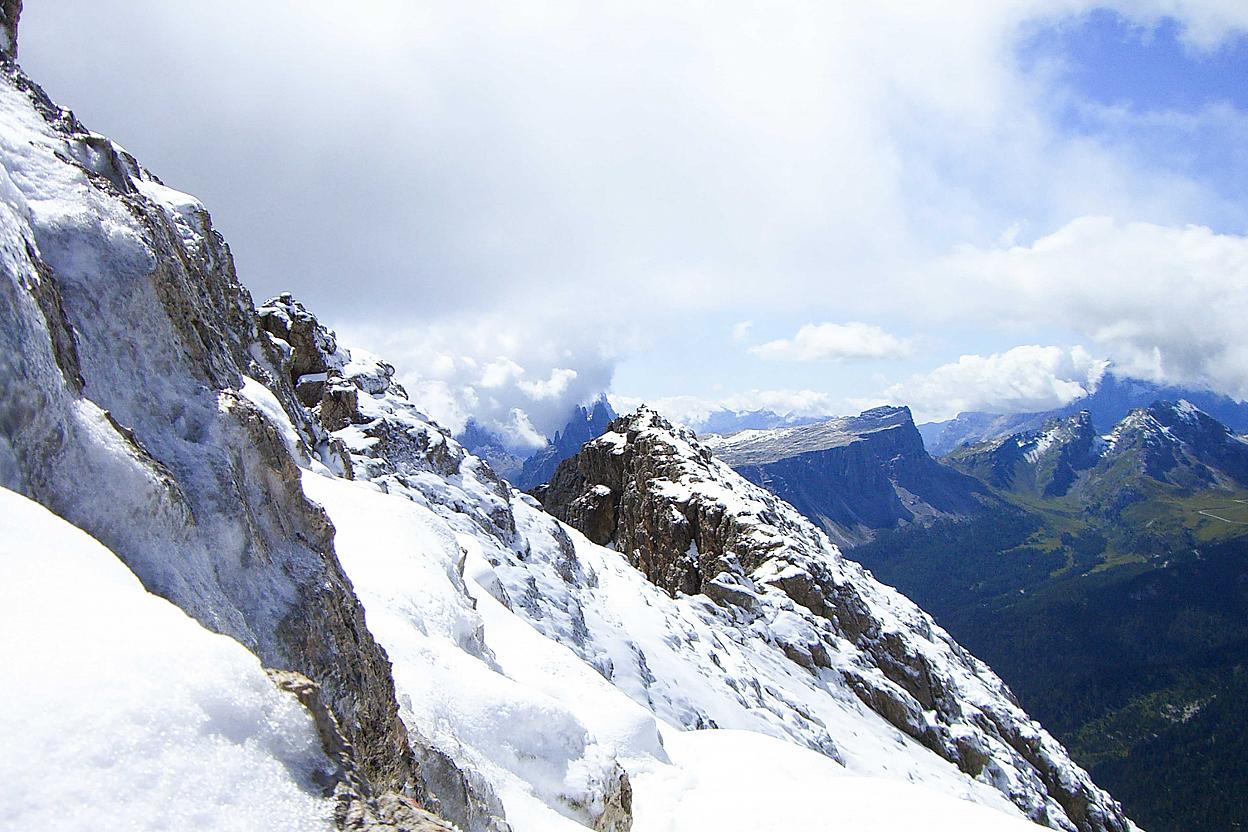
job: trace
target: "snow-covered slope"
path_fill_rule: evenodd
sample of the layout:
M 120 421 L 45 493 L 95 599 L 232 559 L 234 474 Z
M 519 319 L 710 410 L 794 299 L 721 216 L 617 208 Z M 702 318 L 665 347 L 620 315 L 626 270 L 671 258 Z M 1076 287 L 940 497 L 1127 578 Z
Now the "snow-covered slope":
M 336 765 L 325 756 L 312 718 L 294 697 L 275 688 L 254 656 L 234 640 L 208 632 L 171 603 L 147 593 L 131 572 L 99 542 L 22 496 L 0 488 L 0 631 L 0 658 L 7 680 L 0 688 L 0 731 L 5 747 L 0 759 L 0 782 L 4 783 L 0 828 L 7 830 L 204 829 L 245 832 L 258 829 L 333 830 L 333 803 L 322 795 Z
M 311 409 L 349 450 L 355 484 L 305 472 L 305 486 L 339 526 L 338 547 L 375 632 L 392 657 L 405 720 L 415 733 L 491 783 L 515 827 L 555 828 L 556 815 L 601 828 L 619 828 L 610 807 L 622 804 L 628 791 L 644 806 L 643 779 L 625 787 L 620 770 L 639 775 L 673 763 L 658 738 L 674 729 L 737 729 L 761 733 L 822 754 L 857 775 L 924 783 L 929 789 L 1070 829 L 1126 829 L 1121 812 L 1014 703 L 1004 685 L 911 604 L 842 559 L 826 537 L 781 501 L 752 485 L 649 410 L 627 417 L 581 452 L 654 464 L 646 484 L 657 497 L 642 525 L 661 528 L 654 516 L 697 502 L 719 519 L 702 525 L 728 534 L 740 524 L 749 546 L 711 553 L 707 538 L 668 540 L 706 571 L 693 586 L 675 568 L 656 572 L 556 521 L 424 417 L 392 380 L 393 368 L 360 351 L 345 349 L 297 303 L 283 295 L 259 310 L 278 342 L 301 320 L 319 334 L 294 339 L 306 349 L 334 349 L 311 361 L 327 368 L 320 399 Z M 607 502 L 629 484 L 581 482 L 583 503 Z M 407 568 L 380 553 L 398 541 L 409 550 Z M 571 520 L 594 535 L 592 508 Z M 527 732 L 538 721 L 548 725 L 545 733 Z

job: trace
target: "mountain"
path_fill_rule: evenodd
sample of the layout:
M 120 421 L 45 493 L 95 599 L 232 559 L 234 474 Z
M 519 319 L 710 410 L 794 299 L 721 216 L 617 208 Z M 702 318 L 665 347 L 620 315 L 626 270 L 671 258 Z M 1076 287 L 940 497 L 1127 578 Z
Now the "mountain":
M 1080 472 L 1092 468 L 1107 443 L 1095 434 L 1088 411 L 1067 418 L 1053 417 L 1042 428 L 976 444 L 960 446 L 944 458 L 948 464 L 995 487 L 1007 490 L 1053 496 L 1063 495 L 1070 489 Z
M 528 456 L 509 447 L 501 437 L 471 418 L 466 423 L 464 430 L 455 436 L 456 440 L 473 454 L 488 462 L 493 470 L 510 482 L 518 482 L 521 470 Z
M 850 546 L 867 541 L 877 530 L 930 522 L 939 517 L 966 517 L 981 511 L 990 498 L 986 489 L 976 480 L 935 462 L 927 453 L 907 407 L 879 407 L 856 416 L 791 427 L 706 437 L 703 444 L 752 483 L 766 487 L 815 522 L 836 542 Z
M 1061 496 L 1075 488 L 1086 500 L 1101 505 L 1110 500 L 1121 507 L 1140 494 L 1141 477 L 1157 484 L 1197 490 L 1248 486 L 1248 441 L 1235 436 L 1230 429 L 1185 400 L 1157 403 L 1131 411 L 1105 438 L 1097 435 L 1093 428 L 1091 414 L 1085 411 L 1071 417 L 1051 419 L 1043 428 L 959 448 L 946 457 L 947 463 L 997 488 L 1016 493 Z
M 948 421 L 926 423 L 917 426 L 927 450 L 935 457 L 945 456 L 961 446 L 1005 437 L 1019 432 L 1037 428 L 1047 420 L 1057 416 L 1050 412 L 1038 413 L 998 414 L 982 412 L 965 412 Z
M 610 549 L 554 518 L 418 410 L 383 359 L 347 345 L 290 294 L 255 306 L 204 206 L 161 182 L 120 148 L 53 104 L 9 57 L 0 74 L 0 552 L 4 665 L 22 678 L 0 711 L 7 824 L 16 829 L 299 829 L 362 832 L 653 832 L 673 828 L 860 827 L 1022 831 L 1030 818 L 1064 831 L 1132 830 L 1122 811 L 1017 704 L 1003 682 L 907 600 L 851 563 L 810 523 L 648 411 L 631 415 L 559 467 L 549 494 L 578 495 L 550 510 L 611 527 Z M 577 481 L 578 471 L 611 475 Z
M 1038 429 L 1047 421 L 1069 417 L 1087 411 L 1097 429 L 1106 431 L 1123 419 L 1133 410 L 1147 406 L 1156 401 L 1187 401 L 1237 432 L 1248 433 L 1248 403 L 1237 401 L 1221 394 L 1195 389 L 1161 385 L 1106 372 L 1093 393 L 1055 410 L 1040 413 L 998 414 L 971 412 L 960 414 L 953 420 L 925 424 L 918 426 L 928 450 L 933 456 L 944 456 L 960 446 L 1001 438 L 1019 432 Z
M 544 512 L 428 421 L 392 382 L 393 368 L 363 353 L 338 347 L 307 363 L 328 368 L 321 400 L 310 409 L 348 454 L 356 485 L 309 471 L 303 484 L 333 517 L 348 570 L 367 609 L 451 611 L 380 617 L 376 634 L 393 659 L 405 716 L 421 735 L 451 731 L 452 741 L 439 745 L 461 770 L 482 772 L 510 818 L 571 811 L 600 828 L 655 792 L 646 771 L 668 780 L 684 765 L 662 749 L 683 747 L 665 728 L 743 730 L 765 734 L 859 774 L 910 778 L 1002 808 L 1007 804 L 1055 828 L 1129 829 L 1129 821 L 1015 705 L 993 673 L 942 635 L 919 610 L 843 560 L 825 536 L 780 501 L 748 483 L 650 410 L 612 421 L 608 431 L 560 465 L 550 486 L 538 490 L 553 514 L 574 519 L 575 532 Z M 626 496 L 646 489 L 644 500 L 620 511 L 638 520 L 628 541 L 647 541 L 651 562 L 621 557 L 625 542 L 559 508 L 570 487 L 577 505 L 601 499 L 605 487 Z M 384 551 L 405 538 L 402 500 L 428 511 L 437 528 L 418 535 L 454 579 L 449 588 Z M 430 616 L 475 658 L 488 657 L 509 676 L 558 700 L 530 705 L 523 690 L 495 691 L 479 670 L 465 674 L 464 659 L 430 631 Z M 260 309 L 265 320 L 298 319 L 307 314 L 298 304 L 279 297 Z M 588 784 L 551 784 L 547 766 L 589 768 Z M 625 471 L 608 485 L 580 480 L 578 471 L 618 465 Z M 455 666 L 466 678 L 429 677 L 430 663 Z M 301 343 L 322 350 L 336 341 L 327 333 Z M 673 520 L 683 504 L 697 530 Z M 688 507 L 684 488 L 697 488 L 697 510 Z M 364 484 L 385 491 L 383 503 Z
M 716 640 L 714 650 L 751 641 L 747 633 L 762 633 L 786 658 L 811 672 L 801 681 L 822 690 L 842 690 L 909 738 L 984 782 L 1016 784 L 1005 789 L 1032 817 L 1059 826 L 1116 826 L 1127 823 L 1082 774 L 1069 768 L 1062 752 L 1017 709 L 1008 691 L 989 670 L 949 639 L 916 607 L 842 557 L 825 535 L 787 504 L 741 477 L 696 440 L 692 432 L 674 427 L 652 411 L 644 408 L 611 424 L 609 431 L 560 465 L 550 484 L 537 492 L 545 508 L 592 540 L 624 555 L 646 577 L 677 600 L 707 598 L 699 609 L 740 629 L 730 641 Z M 821 740 L 819 725 L 833 726 L 824 702 L 790 680 L 775 687 L 779 699 L 802 703 L 809 716 L 796 721 L 808 743 L 848 760 L 870 751 L 849 738 L 853 731 L 835 730 Z M 1049 794 L 1024 796 L 1015 790 L 1027 782 Z
M 1248 825 L 1248 810 L 1223 796 L 1248 787 L 1248 744 L 1232 739 L 1248 733 L 1248 557 L 1248 442 L 1188 401 L 1154 403 L 1131 411 L 1103 437 L 1092 430 L 1091 413 L 1051 419 L 1043 428 L 960 448 L 945 460 L 988 484 L 1004 505 L 960 524 L 938 522 L 920 532 L 885 532 L 851 554 L 875 574 L 913 596 L 959 639 L 990 661 L 1033 712 L 1071 747 L 1073 755 L 1122 799 L 1130 812 L 1152 830 L 1231 829 Z
M 574 411 L 564 429 L 556 433 L 553 439 L 543 448 L 526 459 L 514 483 L 524 491 L 547 482 L 560 462 L 576 454 L 584 443 L 596 438 L 606 431 L 607 426 L 617 415 L 603 396 L 598 399 L 588 408 L 579 405 Z

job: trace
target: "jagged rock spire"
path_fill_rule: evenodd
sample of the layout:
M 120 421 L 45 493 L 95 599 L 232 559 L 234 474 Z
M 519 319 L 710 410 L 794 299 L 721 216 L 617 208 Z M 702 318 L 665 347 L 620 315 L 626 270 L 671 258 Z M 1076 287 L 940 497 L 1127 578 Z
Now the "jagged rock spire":
M 16 57 L 17 53 L 17 28 L 23 5 L 22 0 L 0 0 L 0 55 Z

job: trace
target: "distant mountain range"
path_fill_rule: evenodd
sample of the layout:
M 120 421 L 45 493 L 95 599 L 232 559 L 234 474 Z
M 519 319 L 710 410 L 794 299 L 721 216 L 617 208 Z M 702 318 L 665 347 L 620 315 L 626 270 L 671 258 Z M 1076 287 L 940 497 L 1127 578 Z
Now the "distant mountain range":
M 704 444 L 750 481 L 768 488 L 818 524 L 835 541 L 848 547 L 868 541 L 877 530 L 931 522 L 938 518 L 959 518 L 975 515 L 995 500 L 978 480 L 936 462 L 925 450 L 908 407 L 878 407 L 858 415 L 791 427 L 740 431 L 729 436 L 704 436 Z
M 1070 747 L 1077 760 L 1113 791 L 1142 826 L 1155 832 L 1248 828 L 1248 806 L 1224 797 L 1248 789 L 1248 661 L 1248 440 L 1185 398 L 1132 409 L 1101 434 L 1093 411 L 1052 416 L 1038 427 L 956 448 L 942 460 L 987 485 L 1001 504 L 958 524 L 938 519 L 926 528 L 887 530 L 847 554 L 920 602 L 956 637 L 998 669 L 1024 703 Z M 1103 415 L 1126 400 L 1115 395 L 1110 403 L 1098 400 Z M 1242 404 L 1222 410 L 1239 416 Z
M 1108 785 L 1143 826 L 1155 832 L 1248 828 L 1248 807 L 1224 798 L 1248 788 L 1248 696 L 1248 438 L 1248 406 L 1220 395 L 1169 388 L 1107 375 L 1094 394 L 1053 412 L 1023 414 L 965 414 L 947 423 L 916 427 L 907 408 L 881 407 L 851 417 L 705 437 L 704 445 L 745 477 L 788 501 L 842 545 L 851 557 L 931 610 L 943 626 L 999 670 L 1027 707 L 1055 729 L 1083 766 Z
M 1057 409 L 1037 413 L 1001 414 L 978 412 L 962 413 L 952 420 L 921 424 L 918 428 L 928 452 L 937 457 L 944 456 L 960 446 L 1003 437 L 1018 432 L 1038 429 L 1051 419 L 1070 417 L 1087 410 L 1095 430 L 1107 431 L 1133 410 L 1156 402 L 1185 400 L 1238 433 L 1248 432 L 1248 403 L 1237 401 L 1225 395 L 1194 389 L 1160 385 L 1146 381 L 1128 378 L 1109 372 L 1104 375 L 1095 392 Z
M 793 414 L 781 414 L 771 410 L 762 409 L 745 411 L 724 408 L 712 412 L 704 419 L 690 425 L 699 435 L 725 435 L 744 430 L 758 430 L 805 425 L 825 421 L 830 416 L 801 416 Z

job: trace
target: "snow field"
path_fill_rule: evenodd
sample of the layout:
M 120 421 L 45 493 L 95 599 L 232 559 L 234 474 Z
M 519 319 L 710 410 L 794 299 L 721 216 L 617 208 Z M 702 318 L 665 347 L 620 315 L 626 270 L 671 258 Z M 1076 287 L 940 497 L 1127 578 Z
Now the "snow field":
M 103 545 L 25 497 L 0 488 L 0 560 L 6 580 L 0 583 L 0 663 L 7 677 L 0 689 L 0 732 L 6 751 L 0 758 L 0 829 L 15 832 L 92 832 L 102 829 L 244 832 L 267 829 L 297 832 L 333 829 L 330 800 L 323 798 L 314 778 L 331 770 L 309 714 L 294 698 L 273 686 L 255 656 L 231 639 L 208 632 L 172 604 L 146 592 L 131 572 Z

